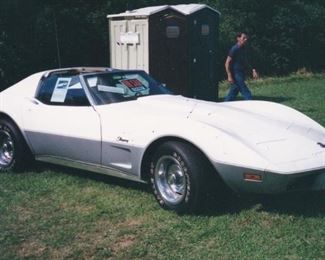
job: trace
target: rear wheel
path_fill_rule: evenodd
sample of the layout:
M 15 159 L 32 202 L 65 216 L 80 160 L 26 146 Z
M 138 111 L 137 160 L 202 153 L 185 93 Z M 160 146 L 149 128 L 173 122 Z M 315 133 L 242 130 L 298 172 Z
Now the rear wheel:
M 195 148 L 189 144 L 177 141 L 171 141 L 165 143 L 158 147 L 151 161 L 150 173 L 151 175 L 151 182 L 155 196 L 161 206 L 167 209 L 174 210 L 180 213 L 197 211 L 206 191 L 206 184 L 210 175 L 209 172 L 210 168 L 206 167 L 208 163 L 201 153 Z
M 19 170 L 21 169 L 25 159 L 29 156 L 28 150 L 25 144 L 24 140 L 16 126 L 10 121 L 5 119 L 0 119 L 0 172 L 6 172 L 12 170 Z

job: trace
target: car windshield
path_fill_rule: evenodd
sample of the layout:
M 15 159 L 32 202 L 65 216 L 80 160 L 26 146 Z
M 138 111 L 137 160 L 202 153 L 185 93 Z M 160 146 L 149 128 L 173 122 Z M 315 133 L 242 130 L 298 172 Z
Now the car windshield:
M 116 72 L 109 72 L 92 74 L 88 74 L 83 76 L 86 84 L 96 104 L 100 105 L 118 102 L 133 100 L 144 96 L 164 94 L 172 94 L 164 85 L 159 83 L 149 76 L 146 72 L 142 71 L 120 71 Z

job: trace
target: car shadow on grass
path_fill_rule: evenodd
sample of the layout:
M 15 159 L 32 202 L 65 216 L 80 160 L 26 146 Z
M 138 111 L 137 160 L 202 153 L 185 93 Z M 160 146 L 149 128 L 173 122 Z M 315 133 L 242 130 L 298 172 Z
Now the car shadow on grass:
M 261 210 L 269 212 L 273 212 L 283 214 L 308 217 L 325 217 L 325 191 L 303 191 L 299 192 L 294 192 L 290 193 L 271 196 L 263 196 L 260 200 L 262 205 Z
M 209 216 L 228 214 L 237 214 L 244 210 L 253 209 L 258 212 L 265 212 L 296 216 L 311 217 L 325 217 L 325 191 L 308 191 L 294 192 L 276 195 L 239 195 L 230 191 L 220 195 L 211 195 L 205 202 L 200 212 L 200 215 Z
M 57 165 L 41 162 L 35 162 L 33 168 L 33 172 L 41 173 L 48 170 L 72 176 L 76 176 L 83 179 L 89 180 L 93 180 L 97 182 L 105 183 L 111 185 L 117 185 L 126 188 L 130 188 L 135 190 L 144 191 L 150 192 L 149 185 L 142 183 L 121 178 L 111 176 L 90 171 L 73 168 Z
M 313 217 L 325 217 L 325 191 L 313 192 L 309 191 L 301 192 L 293 192 L 285 194 L 275 195 L 240 195 L 236 194 L 227 188 L 223 188 L 217 191 L 209 193 L 201 205 L 199 211 L 189 215 L 208 216 L 216 216 L 228 214 L 238 214 L 242 211 L 252 209 L 258 212 L 262 211 L 266 212 L 296 216 Z M 92 180 L 111 185 L 116 185 L 123 188 L 135 190 L 148 193 L 152 193 L 150 185 L 146 184 L 100 174 L 82 170 L 44 163 L 36 162 L 33 171 L 40 173 L 48 170 L 66 174 L 72 176 L 76 176 L 83 179 Z

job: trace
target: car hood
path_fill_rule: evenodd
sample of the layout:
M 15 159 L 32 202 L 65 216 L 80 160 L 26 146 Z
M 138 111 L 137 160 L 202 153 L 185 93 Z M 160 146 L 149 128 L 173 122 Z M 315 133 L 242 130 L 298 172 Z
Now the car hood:
M 271 102 L 257 101 L 242 101 L 219 103 L 203 101 L 179 96 L 163 95 L 138 98 L 139 100 L 117 104 L 121 107 L 128 110 L 130 114 L 137 113 L 133 116 L 141 117 L 141 115 L 150 116 L 155 120 L 162 117 L 167 118 L 174 118 L 193 120 L 214 128 L 219 132 L 225 134 L 230 138 L 242 143 L 274 165 L 287 165 L 294 162 L 296 164 L 302 163 L 306 164 L 306 160 L 319 160 L 323 157 L 325 167 L 325 149 L 316 143 L 320 142 L 325 143 L 325 132 L 324 128 L 306 116 L 299 112 L 288 107 Z M 226 139 L 224 147 L 227 147 Z M 232 147 L 229 149 L 236 149 Z
M 299 112 L 285 106 L 269 102 L 257 101 L 243 102 L 234 102 L 218 104 L 216 108 L 211 104 L 201 103 L 196 106 L 191 114 L 191 118 L 214 127 L 227 134 L 227 135 L 249 147 L 271 163 L 278 165 L 285 165 L 289 163 L 293 163 L 297 164 L 301 163 L 306 165 L 307 160 L 322 160 L 325 167 L 325 150 L 317 143 L 325 141 L 325 129 L 309 118 Z

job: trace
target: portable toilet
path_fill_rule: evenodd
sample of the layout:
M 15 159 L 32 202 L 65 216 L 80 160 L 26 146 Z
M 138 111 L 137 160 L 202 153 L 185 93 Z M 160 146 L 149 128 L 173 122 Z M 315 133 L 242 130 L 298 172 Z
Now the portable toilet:
M 220 13 L 207 5 L 199 4 L 190 4 L 186 5 L 178 5 L 170 6 L 168 5 L 149 7 L 134 10 L 119 14 L 108 15 L 109 22 L 110 42 L 110 63 L 111 67 L 123 69 L 142 69 L 146 71 L 159 81 L 166 84 L 174 92 L 185 96 L 208 100 L 216 100 L 218 93 L 218 83 L 217 60 L 219 19 Z

